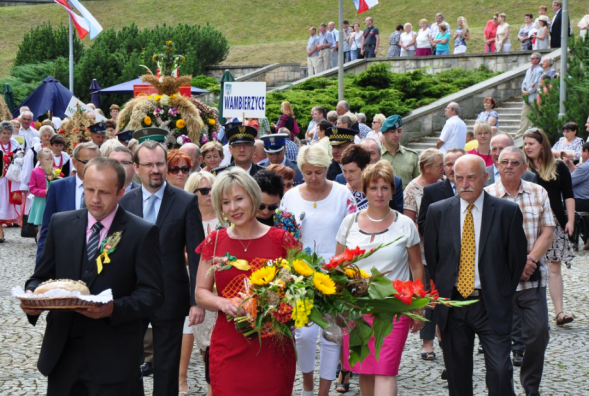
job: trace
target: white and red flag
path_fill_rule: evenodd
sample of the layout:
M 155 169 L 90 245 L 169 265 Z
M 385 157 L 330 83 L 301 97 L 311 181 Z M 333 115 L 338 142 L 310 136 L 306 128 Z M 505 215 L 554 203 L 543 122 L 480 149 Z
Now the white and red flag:
M 87 23 L 89 27 L 90 39 L 94 39 L 103 29 L 101 25 L 87 9 L 77 0 L 69 0 L 74 7 L 82 14 L 82 16 Z
M 66 0 L 53 0 L 67 10 L 71 17 L 74 25 L 79 35 L 80 39 L 82 39 L 89 33 L 90 29 L 89 25 L 84 18 L 81 17 L 74 12 Z
M 354 0 L 354 3 L 357 10 L 357 14 L 360 14 L 368 10 L 378 4 L 378 0 Z

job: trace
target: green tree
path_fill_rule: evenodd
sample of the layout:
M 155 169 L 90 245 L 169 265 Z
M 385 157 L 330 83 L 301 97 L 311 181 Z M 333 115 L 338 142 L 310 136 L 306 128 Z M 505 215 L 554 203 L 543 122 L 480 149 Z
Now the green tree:
M 566 87 L 565 114 L 563 118 L 559 120 L 560 104 L 560 79 L 552 80 L 546 92 L 540 92 L 540 106 L 536 103 L 532 104 L 531 112 L 528 116 L 535 126 L 543 130 L 553 143 L 562 136 L 562 127 L 566 122 L 573 121 L 581 126 L 585 124 L 589 113 L 589 68 L 589 40 L 578 40 L 574 36 L 569 39 L 569 55 L 567 59 Z M 586 135 L 582 126 L 578 134 L 581 138 Z
M 59 25 L 54 28 L 50 23 L 44 23 L 31 29 L 24 37 L 19 47 L 13 66 L 17 66 L 54 60 L 60 57 L 69 58 L 69 38 L 68 27 L 62 24 Z M 73 45 L 74 53 L 74 61 L 78 61 L 84 53 L 84 49 L 77 35 L 74 35 Z

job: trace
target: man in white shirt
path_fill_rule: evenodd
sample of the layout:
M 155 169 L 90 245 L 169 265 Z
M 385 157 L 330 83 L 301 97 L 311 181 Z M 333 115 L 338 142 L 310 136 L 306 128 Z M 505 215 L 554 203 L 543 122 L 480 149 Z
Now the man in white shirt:
M 334 39 L 335 43 L 335 45 L 331 47 L 331 52 L 330 67 L 333 68 L 338 66 L 338 60 L 339 38 L 339 32 L 335 27 L 335 23 L 333 22 L 329 22 L 328 25 L 328 30 L 332 35 Z
M 465 149 L 467 128 L 465 123 L 459 117 L 460 107 L 455 101 L 448 104 L 445 110 L 445 115 L 448 119 L 445 124 L 437 143 L 437 148 L 444 153 L 450 149 L 455 148 Z
M 21 126 L 17 134 L 24 139 L 25 145 L 25 152 L 32 148 L 34 143 L 34 139 L 39 137 L 38 131 L 31 127 L 33 120 L 33 113 L 27 110 L 22 113 L 19 118 L 20 124 Z

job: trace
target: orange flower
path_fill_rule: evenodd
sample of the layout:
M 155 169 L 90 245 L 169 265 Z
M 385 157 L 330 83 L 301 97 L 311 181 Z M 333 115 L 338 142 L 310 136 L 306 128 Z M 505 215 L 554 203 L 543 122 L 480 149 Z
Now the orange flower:
M 180 119 L 176 121 L 176 127 L 180 129 L 181 129 L 185 128 L 186 124 L 185 126 L 185 121 L 182 119 Z
M 143 120 L 143 122 L 146 126 L 150 126 L 152 123 L 152 121 L 150 117 L 149 116 L 145 116 Z

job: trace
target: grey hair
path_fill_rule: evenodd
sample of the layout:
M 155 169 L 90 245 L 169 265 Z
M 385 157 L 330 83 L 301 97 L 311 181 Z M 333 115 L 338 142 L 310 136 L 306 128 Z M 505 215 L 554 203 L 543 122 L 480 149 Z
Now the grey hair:
M 500 132 L 496 134 L 492 137 L 490 142 L 492 145 L 492 141 L 499 137 L 507 137 L 509 140 L 509 145 L 507 146 L 514 146 L 515 144 L 515 143 L 512 137 L 508 134 L 503 132 Z
M 359 123 L 366 123 L 366 121 L 367 119 L 365 114 L 363 113 L 357 113 L 355 114 Z
M 0 132 L 5 130 L 9 130 L 12 134 L 13 133 L 15 128 L 11 121 L 3 121 L 1 122 L 0 123 Z
M 45 131 L 49 130 L 53 136 L 54 134 L 55 136 L 55 131 L 53 127 L 49 125 L 45 125 L 41 127 L 38 132 L 39 134 L 39 138 Z
M 324 148 L 318 145 L 313 145 L 309 146 L 305 146 L 301 147 L 297 156 L 297 163 L 298 167 L 302 170 L 303 166 L 308 164 L 312 166 L 328 168 L 331 162 L 331 161 L 327 152 Z
M 542 59 L 542 54 L 538 52 L 533 52 L 531 56 L 535 56 L 536 57 L 540 60 Z
M 336 111 L 329 111 L 327 114 L 327 120 L 333 124 L 335 124 L 337 121 L 338 115 Z
M 549 58 L 545 58 L 545 59 L 548 63 L 551 67 L 553 64 L 553 59 Z
M 341 101 L 337 103 L 339 104 L 336 105 L 341 105 L 345 109 L 349 111 L 350 110 L 350 106 L 348 102 L 344 100 Z
M 500 162 L 505 152 L 511 152 L 519 154 L 523 165 L 524 164 L 526 163 L 526 158 L 524 152 L 520 149 L 514 146 L 508 146 L 503 149 L 499 156 L 499 160 Z
M 350 129 L 353 124 L 352 125 L 352 121 L 350 117 L 346 115 L 343 115 L 338 118 L 338 119 L 342 124 L 346 124 L 346 127 Z
M 449 105 L 450 108 L 455 111 L 456 115 L 459 115 L 460 111 L 460 107 L 458 103 L 454 102 L 450 102 Z
M 426 165 L 432 166 L 434 164 L 435 158 L 439 156 L 443 162 L 444 155 L 439 149 L 429 148 L 422 152 L 419 158 L 419 168 L 421 173 L 423 173 Z
M 108 157 L 115 147 L 124 147 L 124 145 L 117 139 L 107 139 L 104 143 L 100 148 L 101 155 L 104 157 Z
M 80 143 L 75 146 L 77 147 L 75 147 L 72 155 L 74 159 L 77 159 L 78 157 L 79 152 L 83 149 L 93 150 L 97 151 L 100 156 L 100 150 L 98 146 L 92 142 L 83 142 L 85 143 Z
M 28 110 L 25 110 L 21 112 L 18 118 L 19 118 L 19 122 L 20 121 L 21 116 L 25 115 L 25 113 L 29 113 L 30 114 L 32 119 L 34 119 L 34 115 L 32 111 Z
M 376 147 L 377 151 L 378 151 L 379 155 L 382 155 L 382 148 L 380 142 L 375 138 L 370 137 L 362 140 L 361 140 L 359 144 L 363 146 L 365 144 L 364 142 L 371 144 L 373 143 Z
M 442 13 L 438 13 L 434 16 L 439 17 L 437 16 L 444 18 L 444 15 Z

